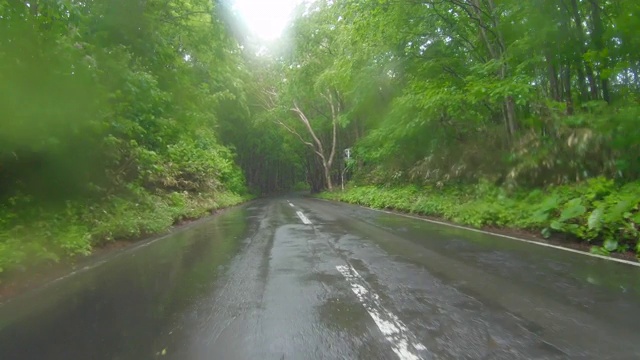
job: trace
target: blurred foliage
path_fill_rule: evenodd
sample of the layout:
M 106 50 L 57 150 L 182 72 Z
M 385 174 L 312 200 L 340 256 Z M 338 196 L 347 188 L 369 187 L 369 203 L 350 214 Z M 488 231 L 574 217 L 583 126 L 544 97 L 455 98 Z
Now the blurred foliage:
M 23 197 L 14 200 L 22 202 L 19 210 L 11 206 L 0 206 L 0 270 L 7 271 L 52 261 L 59 261 L 63 258 L 72 255 L 88 255 L 94 247 L 118 239 L 130 240 L 165 231 L 171 226 L 184 220 L 196 219 L 210 213 L 215 210 L 237 204 L 248 198 L 228 191 L 220 191 L 195 195 L 176 192 L 153 195 L 139 188 L 139 195 L 134 199 L 130 196 L 111 196 L 100 201 L 90 203 L 79 201 L 64 203 L 55 209 L 42 207 Z
M 640 9 L 636 1 L 567 1 L 564 7 L 551 0 L 535 2 L 481 0 L 476 2 L 442 1 L 418 1 L 400 5 L 384 1 L 334 1 L 331 8 L 343 16 L 340 21 L 350 25 L 351 31 L 342 33 L 353 49 L 345 59 L 336 58 L 335 62 L 354 61 L 351 54 L 365 52 L 375 59 L 378 74 L 387 74 L 392 91 L 379 88 L 380 95 L 393 94 L 387 110 L 368 116 L 366 136 L 354 145 L 360 166 L 357 178 L 368 183 L 473 183 L 485 179 L 512 188 L 531 188 L 570 183 L 602 175 L 624 183 L 638 179 L 640 168 L 640 122 L 638 98 L 640 87 L 640 53 L 629 33 L 640 25 L 637 20 Z M 371 73 L 370 68 L 361 68 L 360 73 Z
M 328 90 L 339 100 L 340 108 L 337 151 L 352 147 L 357 165 L 352 177 L 361 182 L 379 184 L 398 184 L 475 183 L 484 179 L 509 189 L 532 188 L 571 183 L 602 175 L 622 183 L 637 180 L 640 175 L 640 132 L 638 95 L 640 90 L 640 52 L 631 33 L 638 28 L 640 6 L 632 0 L 600 1 L 567 0 L 564 7 L 551 0 L 534 2 L 481 0 L 469 2 L 424 0 L 400 3 L 391 0 L 337 1 L 319 0 L 301 7 L 288 35 L 263 69 L 261 87 L 269 100 L 267 118 L 280 121 L 301 136 L 282 131 L 282 138 L 311 143 L 315 142 L 290 110 L 294 102 L 303 109 L 320 141 L 326 146 L 331 136 L 330 113 L 322 95 Z M 317 182 L 319 165 L 317 161 L 307 166 L 307 181 Z M 335 183 L 339 180 L 344 161 L 330 170 Z M 313 149 L 305 149 L 313 156 Z
M 284 87 L 296 92 L 301 88 L 293 84 L 310 76 L 313 82 L 330 83 L 342 92 L 345 117 L 340 142 L 353 149 L 355 168 L 352 174 L 352 185 L 364 186 L 333 196 L 378 207 L 393 207 L 438 215 L 466 224 L 534 228 L 550 235 L 555 232 L 599 244 L 593 250 L 602 253 L 631 250 L 637 246 L 638 181 L 640 177 L 640 48 L 633 34 L 640 26 L 640 3 L 632 0 L 554 1 L 479 0 L 467 1 L 318 0 L 301 12 L 296 27 L 304 30 L 309 26 L 316 49 L 306 51 L 315 54 L 329 53 L 329 57 L 311 56 L 286 65 L 295 67 Z M 318 75 L 304 69 L 326 69 Z M 305 90 L 306 97 L 318 96 L 313 91 Z M 307 42 L 296 46 L 306 50 Z
M 236 79 L 245 76 L 239 44 L 228 33 L 224 10 L 208 0 L 94 0 L 90 1 L 0 0 L 0 272 L 76 254 L 88 254 L 93 246 L 116 239 L 126 239 L 163 231 L 179 220 L 201 216 L 211 210 L 243 201 L 247 191 L 244 174 L 236 164 L 236 153 L 221 143 L 216 128 L 241 116 L 248 117 L 244 97 L 245 85 Z

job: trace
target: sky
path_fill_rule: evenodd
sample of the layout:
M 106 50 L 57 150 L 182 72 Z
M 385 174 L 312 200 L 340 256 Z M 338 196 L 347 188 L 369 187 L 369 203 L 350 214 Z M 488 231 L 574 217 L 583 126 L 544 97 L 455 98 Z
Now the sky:
M 271 41 L 279 38 L 290 21 L 290 17 L 297 4 L 301 3 L 303 0 L 234 0 L 233 9 L 241 16 L 249 30 L 256 36 L 262 40 L 267 41 Z

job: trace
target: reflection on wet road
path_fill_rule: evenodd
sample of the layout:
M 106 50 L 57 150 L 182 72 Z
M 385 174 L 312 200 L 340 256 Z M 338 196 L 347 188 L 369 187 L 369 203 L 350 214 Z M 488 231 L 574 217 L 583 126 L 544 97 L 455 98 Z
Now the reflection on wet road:
M 571 358 L 616 359 L 640 359 L 640 268 L 487 235 L 345 205 L 297 197 L 258 200 L 230 210 L 167 236 L 109 256 L 107 261 L 0 305 L 0 359 L 478 359 L 562 359 Z

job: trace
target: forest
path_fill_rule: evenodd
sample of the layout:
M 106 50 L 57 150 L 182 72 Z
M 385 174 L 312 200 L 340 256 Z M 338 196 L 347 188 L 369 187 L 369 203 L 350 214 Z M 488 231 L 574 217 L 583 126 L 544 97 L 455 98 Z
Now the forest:
M 243 201 L 248 194 L 244 176 L 232 148 L 221 140 L 220 133 L 224 121 L 231 123 L 237 118 L 248 117 L 243 82 L 248 77 L 238 44 L 227 32 L 227 26 L 211 2 L 204 0 L 167 1 L 28 1 L 2 0 L 0 4 L 0 192 L 0 272 L 90 253 L 93 248 L 118 239 L 133 239 L 164 231 L 175 223 L 201 216 L 213 210 Z
M 284 36 L 266 47 L 251 39 L 224 0 L 0 0 L 0 274 L 86 254 L 115 240 L 130 240 L 165 231 L 171 226 L 262 195 L 309 189 L 324 198 L 439 217 L 469 226 L 521 229 L 584 243 L 596 254 L 640 253 L 640 37 L 640 3 L 635 0 L 321 0 L 302 2 Z

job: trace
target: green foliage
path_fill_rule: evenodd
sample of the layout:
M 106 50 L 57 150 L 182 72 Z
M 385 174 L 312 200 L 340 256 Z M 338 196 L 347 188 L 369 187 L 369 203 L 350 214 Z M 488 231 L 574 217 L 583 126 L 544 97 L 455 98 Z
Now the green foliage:
M 639 48 L 632 29 L 639 24 L 634 14 L 640 9 L 637 2 L 625 0 L 617 2 L 575 1 L 565 8 L 550 0 L 533 2 L 480 0 L 472 2 L 449 1 L 431 2 L 426 7 L 422 2 L 358 1 L 337 0 L 318 7 L 316 18 L 339 14 L 342 22 L 332 34 L 347 51 L 334 53 L 331 62 L 349 70 L 350 79 L 359 79 L 353 88 L 374 88 L 383 107 L 371 105 L 363 124 L 364 134 L 357 128 L 352 188 L 343 193 L 332 193 L 325 196 L 369 206 L 433 215 L 476 227 L 489 226 L 520 228 L 540 231 L 544 237 L 559 235 L 591 243 L 595 253 L 606 254 L 617 251 L 638 251 L 640 155 Z M 360 78 L 376 73 L 386 80 L 379 83 L 368 83 Z M 357 60 L 359 53 L 374 60 L 373 64 Z M 348 113 L 353 122 L 360 112 Z M 342 75 L 339 84 L 349 83 Z
M 94 246 L 117 239 L 129 239 L 163 231 L 176 222 L 201 216 L 212 210 L 243 201 L 247 192 L 244 175 L 230 146 L 222 145 L 218 129 L 222 123 L 247 119 L 243 63 L 237 42 L 228 34 L 221 7 L 207 0 L 145 1 L 100 0 L 83 3 L 74 1 L 0 2 L 0 94 L 0 128 L 0 272 L 44 261 L 56 261 L 71 256 L 88 254 Z
M 85 204 L 81 202 L 68 203 L 59 208 L 46 208 L 34 206 L 24 207 L 25 211 L 16 213 L 5 208 L 0 208 L 0 215 L 3 220 L 0 223 L 0 272 L 14 269 L 18 266 L 31 266 L 44 262 L 55 261 L 75 255 L 88 255 L 94 247 L 116 240 L 129 240 L 152 234 L 164 232 L 173 225 L 184 220 L 199 218 L 216 210 L 246 201 L 249 197 L 226 191 L 193 195 L 175 192 L 158 195 L 153 195 L 142 190 L 134 197 L 112 197 L 104 200 L 100 203 Z
M 428 186 L 424 187 L 409 186 L 399 187 L 355 186 L 344 192 L 323 193 L 321 197 L 377 208 L 385 208 L 425 215 L 442 217 L 451 221 L 475 227 L 496 227 L 519 228 L 541 231 L 543 236 L 548 237 L 553 233 L 565 235 L 577 240 L 589 242 L 595 245 L 592 251 L 602 255 L 617 251 L 636 251 L 639 256 L 640 226 L 640 183 L 637 182 L 619 186 L 604 178 L 595 178 L 583 183 L 553 187 L 542 191 L 520 192 L 508 195 L 501 188 L 482 181 L 474 188 L 455 186 L 441 188 Z
M 636 181 L 640 175 L 638 80 L 639 53 L 631 30 L 637 22 L 632 15 L 639 5 L 627 0 L 614 3 L 575 1 L 575 8 L 559 6 L 552 0 L 534 2 L 481 0 L 474 2 L 449 1 L 431 2 L 426 7 L 422 2 L 358 1 L 318 1 L 296 21 L 292 57 L 280 65 L 285 69 L 287 82 L 280 82 L 277 88 L 288 106 L 292 94 L 318 102 L 318 88 L 329 85 L 339 92 L 345 109 L 341 141 L 358 151 L 358 168 L 353 177 L 366 184 L 455 184 L 461 182 L 473 184 L 483 178 L 504 185 L 510 190 L 575 183 L 599 176 L 624 182 Z
M 295 184 L 292 189 L 294 191 L 309 191 L 310 189 L 310 187 L 308 183 L 304 182 L 299 182 Z

